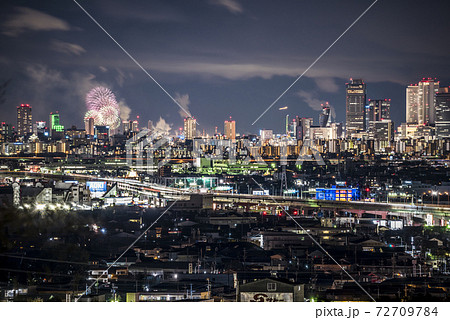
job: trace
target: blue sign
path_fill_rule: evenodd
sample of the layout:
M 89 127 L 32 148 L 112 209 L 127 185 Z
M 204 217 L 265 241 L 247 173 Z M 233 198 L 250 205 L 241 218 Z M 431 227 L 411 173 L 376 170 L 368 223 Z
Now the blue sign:
M 91 192 L 103 192 L 103 193 L 107 191 L 107 183 L 104 181 L 87 181 L 86 184 L 90 191 Z

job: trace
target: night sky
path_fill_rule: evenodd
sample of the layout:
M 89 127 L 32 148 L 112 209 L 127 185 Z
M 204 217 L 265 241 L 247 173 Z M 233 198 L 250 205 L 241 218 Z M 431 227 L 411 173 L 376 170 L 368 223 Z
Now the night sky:
M 405 120 L 405 87 L 425 77 L 440 79 L 442 87 L 450 85 L 450 1 L 379 0 L 285 96 L 252 127 L 253 121 L 371 4 L 373 0 L 268 1 L 264 0 L 158 0 L 143 1 L 79 0 L 80 4 L 171 94 L 187 107 L 199 123 L 199 129 L 212 133 L 216 125 L 223 132 L 223 121 L 231 116 L 237 121 L 237 132 L 244 134 L 265 128 L 283 132 L 285 114 L 313 117 L 316 124 L 321 103 L 327 101 L 335 108 L 337 121 L 345 121 L 345 84 L 349 78 L 363 78 L 367 85 L 369 99 L 392 98 L 391 116 L 397 125 Z M 164 121 L 174 129 L 180 127 L 184 116 L 177 105 L 71 0 L 51 1 L 2 1 L 0 7 L 0 85 L 11 79 L 0 99 L 0 120 L 16 125 L 16 105 L 28 102 L 33 108 L 33 121 L 47 120 L 50 111 L 59 111 L 63 125 L 83 127 L 84 97 L 89 90 L 98 85 L 104 85 L 113 91 L 121 105 L 123 118 L 135 119 L 139 115 L 144 127 L 149 119 L 161 126 Z M 287 105 L 289 110 L 277 110 Z

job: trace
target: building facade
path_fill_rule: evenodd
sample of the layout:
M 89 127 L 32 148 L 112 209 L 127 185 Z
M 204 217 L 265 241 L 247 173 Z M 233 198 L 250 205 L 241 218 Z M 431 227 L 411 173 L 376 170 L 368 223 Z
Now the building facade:
M 346 83 L 346 124 L 347 134 L 356 133 L 356 132 L 365 130 L 365 117 L 366 95 L 366 85 L 362 79 L 351 79 L 350 83 Z
M 21 104 L 21 105 L 17 107 L 17 133 L 19 137 L 22 137 L 32 133 L 32 107 L 28 104 Z

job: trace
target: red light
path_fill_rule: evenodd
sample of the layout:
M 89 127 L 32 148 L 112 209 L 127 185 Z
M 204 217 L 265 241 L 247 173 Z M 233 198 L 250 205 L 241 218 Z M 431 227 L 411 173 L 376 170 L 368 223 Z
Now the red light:
M 265 216 L 267 215 L 267 212 L 265 211 L 264 210 L 262 214 Z
M 279 214 L 278 212 L 278 216 L 282 216 L 282 215 L 281 211 Z
M 371 190 L 368 188 L 366 188 L 365 191 L 368 192 Z
M 293 213 L 293 215 L 298 215 L 298 211 L 296 210 L 294 210 Z

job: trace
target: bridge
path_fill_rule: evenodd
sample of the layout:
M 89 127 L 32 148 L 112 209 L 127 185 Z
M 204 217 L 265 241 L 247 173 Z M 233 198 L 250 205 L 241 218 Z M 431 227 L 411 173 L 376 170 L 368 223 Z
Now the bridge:
M 258 195 L 211 192 L 203 193 L 212 196 L 215 208 L 225 208 L 228 206 L 241 207 L 249 211 L 264 208 L 274 209 L 280 206 L 284 208 L 293 208 L 300 210 L 319 212 L 330 212 L 334 213 L 345 212 L 350 212 L 358 215 L 369 214 L 385 219 L 389 217 L 397 217 L 405 219 L 411 219 L 415 217 L 423 219 L 434 219 L 434 224 L 449 224 L 440 220 L 450 219 L 450 206 L 425 204 L 415 205 L 416 204 L 372 202 L 358 201 L 340 201 L 307 199 L 284 196 Z M 171 187 L 153 183 L 141 182 L 136 180 L 128 179 L 102 178 L 101 180 L 117 183 L 119 189 L 128 191 L 154 199 L 160 199 L 156 202 L 161 206 L 166 206 L 168 201 L 179 200 L 189 200 L 189 193 L 197 193 L 197 190 L 189 190 Z
M 394 203 L 356 201 L 339 201 L 308 199 L 285 196 L 257 195 L 209 192 L 205 195 L 212 195 L 215 208 L 224 208 L 228 206 L 241 207 L 247 210 L 262 210 L 262 208 L 274 209 L 279 206 L 287 208 L 294 208 L 300 210 L 319 212 L 330 212 L 334 213 L 345 212 L 350 212 L 361 216 L 364 214 L 371 214 L 379 217 L 385 219 L 389 217 L 397 217 L 407 219 L 418 218 L 432 220 L 434 224 L 443 225 L 450 224 L 445 221 L 450 219 L 450 206 L 446 205 L 418 204 Z M 166 206 L 169 201 L 180 200 L 189 200 L 189 194 L 199 192 L 196 190 L 188 190 L 166 186 L 154 183 L 143 182 L 133 179 L 100 177 L 96 176 L 81 174 L 66 174 L 65 177 L 72 177 L 83 181 L 94 180 L 107 181 L 110 185 L 117 184 L 118 189 L 149 199 L 153 205 L 160 207 Z M 34 174 L 27 172 L 16 173 L 14 174 L 44 176 L 55 176 L 41 173 Z

